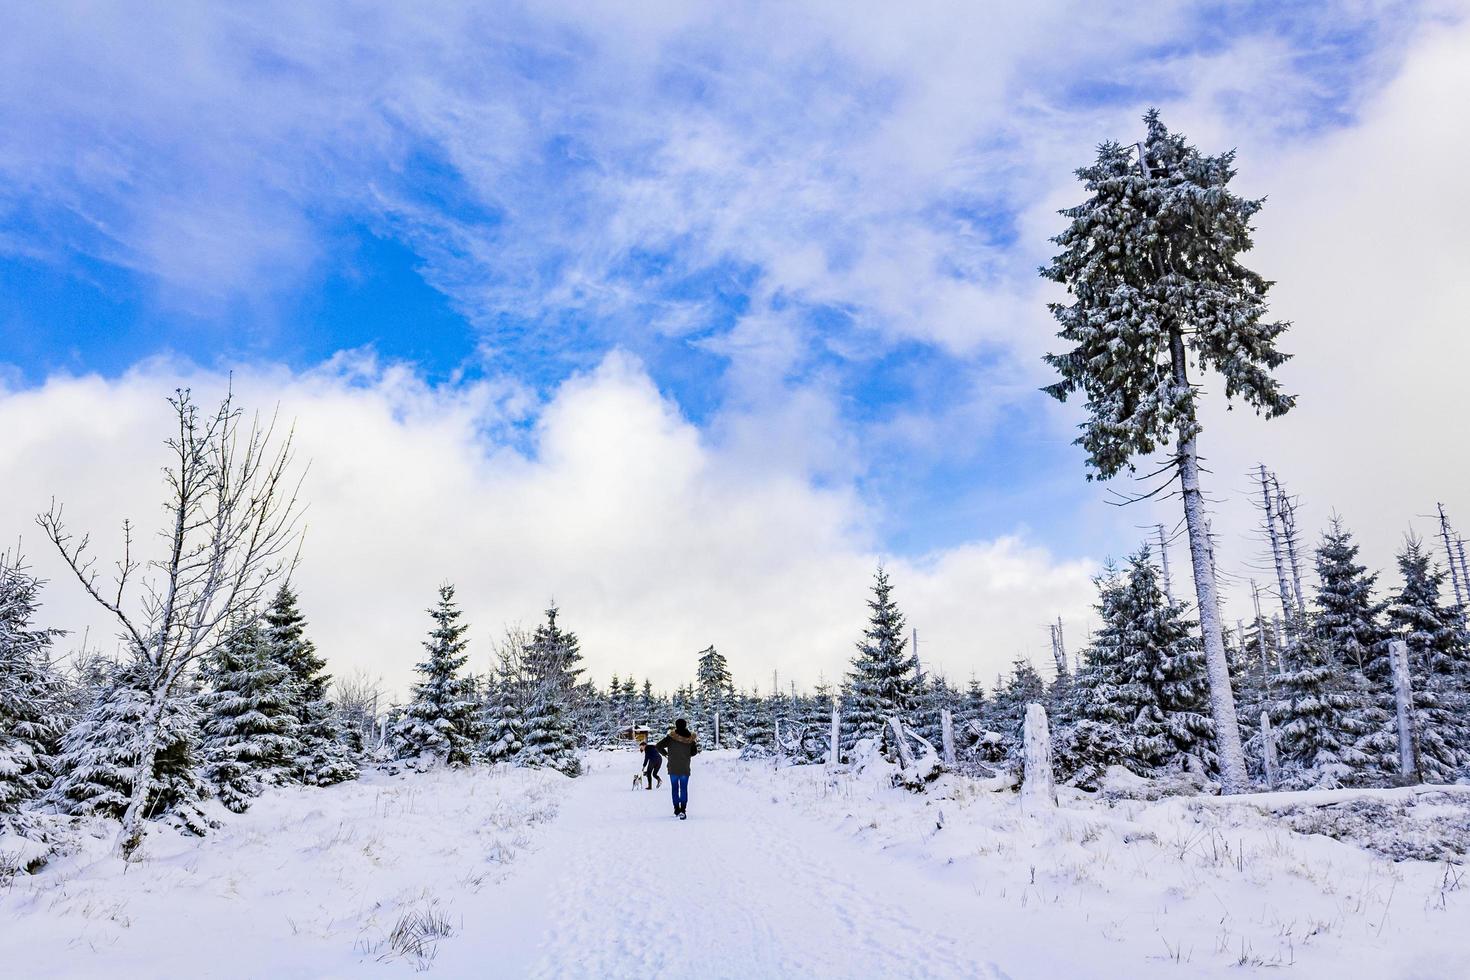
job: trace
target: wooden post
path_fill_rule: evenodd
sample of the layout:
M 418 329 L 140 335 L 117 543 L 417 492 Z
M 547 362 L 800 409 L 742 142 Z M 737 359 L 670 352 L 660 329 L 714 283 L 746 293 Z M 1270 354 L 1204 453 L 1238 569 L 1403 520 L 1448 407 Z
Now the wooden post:
M 1264 775 L 1267 787 L 1274 790 L 1277 784 L 1277 772 L 1276 739 L 1268 712 L 1262 711 L 1260 717 L 1263 751 Z
M 713 729 L 714 735 L 713 742 L 714 748 L 718 749 L 722 747 L 720 740 L 720 717 L 719 710 L 715 709 L 713 717 Z
M 1408 646 L 1403 640 L 1394 640 L 1388 643 L 1395 695 L 1399 749 L 1400 773 L 1407 779 L 1419 780 L 1415 758 L 1412 710 L 1412 690 L 1408 659 Z
M 943 760 L 947 766 L 954 767 L 957 762 L 952 713 L 948 708 L 941 710 L 942 748 Z

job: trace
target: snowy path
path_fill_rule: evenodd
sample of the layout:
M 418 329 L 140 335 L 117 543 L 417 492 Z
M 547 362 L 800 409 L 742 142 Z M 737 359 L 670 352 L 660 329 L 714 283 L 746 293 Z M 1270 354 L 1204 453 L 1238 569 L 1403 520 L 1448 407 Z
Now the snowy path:
M 880 978 L 1003 977 L 977 946 L 979 930 L 934 895 L 935 883 L 917 870 L 823 833 L 785 809 L 722 777 L 719 765 L 696 765 L 690 788 L 690 819 L 681 823 L 672 816 L 667 789 L 631 792 L 628 783 L 636 761 L 630 756 L 610 766 L 606 758 L 596 760 L 597 769 L 570 784 L 557 821 L 506 882 L 456 910 L 464 915 L 465 931 L 442 945 L 432 971 L 443 976 L 485 975 L 546 978 L 754 978 L 800 976 Z

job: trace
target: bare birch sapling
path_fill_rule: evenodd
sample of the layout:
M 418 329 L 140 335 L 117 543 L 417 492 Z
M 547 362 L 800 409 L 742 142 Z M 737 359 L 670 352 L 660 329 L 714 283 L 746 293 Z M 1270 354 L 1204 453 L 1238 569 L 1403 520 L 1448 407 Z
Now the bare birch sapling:
M 275 420 L 242 426 L 243 414 L 228 393 L 213 414 L 202 416 L 188 389 L 179 389 L 169 400 L 176 430 L 166 442 L 170 461 L 164 472 L 167 489 L 164 557 L 144 562 L 133 557 L 131 524 L 124 521 L 122 555 L 111 583 L 101 581 L 86 533 L 77 540 L 66 527 L 60 503 L 38 517 L 38 522 L 86 592 L 118 622 L 124 642 L 141 667 L 148 704 L 138 731 L 135 776 L 114 849 L 121 857 L 132 858 L 142 840 L 162 721 L 171 701 L 182 694 L 192 666 L 250 623 L 271 589 L 288 577 L 293 563 L 300 511 L 298 503 L 299 478 L 292 482 L 292 433 L 277 438 Z

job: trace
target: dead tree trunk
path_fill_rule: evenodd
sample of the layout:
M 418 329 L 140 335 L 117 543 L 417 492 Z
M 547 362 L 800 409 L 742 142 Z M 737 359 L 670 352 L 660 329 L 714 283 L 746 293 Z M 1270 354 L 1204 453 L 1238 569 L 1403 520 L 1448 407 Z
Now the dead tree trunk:
M 1174 601 L 1174 596 L 1172 588 L 1172 581 L 1165 528 L 1163 524 L 1156 525 L 1161 568 L 1162 572 L 1164 593 L 1167 600 L 1172 605 Z
M 1412 687 L 1409 668 L 1407 644 L 1399 639 L 1389 642 L 1389 650 L 1395 698 L 1400 770 L 1401 775 L 1406 779 L 1418 781 L 1412 712 Z
M 1272 478 L 1277 492 L 1278 513 L 1281 520 L 1283 542 L 1285 546 L 1291 575 L 1296 609 L 1300 622 L 1305 623 L 1306 610 L 1300 563 L 1298 552 L 1299 536 L 1295 520 L 1295 505 L 1291 498 L 1283 491 L 1274 473 Z
M 943 761 L 948 766 L 952 768 L 957 764 L 957 758 L 953 725 L 953 717 L 951 711 L 947 708 L 941 710 L 941 726 Z
M 1276 740 L 1275 735 L 1268 712 L 1262 711 L 1260 715 L 1264 776 L 1267 787 L 1274 790 L 1277 784 L 1277 769 Z
M 1289 624 L 1293 617 L 1292 590 L 1288 580 L 1277 521 L 1276 511 L 1270 488 L 1270 478 L 1264 464 L 1259 465 L 1259 477 L 1266 527 L 1277 577 L 1281 603 L 1286 618 Z
M 1035 814 L 1055 809 L 1057 801 L 1051 758 L 1051 742 L 1045 709 L 1038 703 L 1027 704 L 1023 733 L 1024 772 L 1021 790 L 1021 804 L 1024 812 Z
M 900 766 L 903 770 L 912 770 L 915 761 L 901 722 L 897 716 L 891 716 L 888 721 L 892 732 Z
M 835 694 L 832 699 L 832 705 L 828 764 L 835 767 L 840 764 L 840 711 L 838 698 Z
M 1439 503 L 1438 508 L 1441 532 L 1446 552 L 1454 596 L 1457 609 L 1461 611 L 1462 615 L 1465 608 L 1466 599 L 1462 585 L 1460 571 L 1456 564 L 1456 553 L 1451 541 L 1450 527 L 1443 505 Z

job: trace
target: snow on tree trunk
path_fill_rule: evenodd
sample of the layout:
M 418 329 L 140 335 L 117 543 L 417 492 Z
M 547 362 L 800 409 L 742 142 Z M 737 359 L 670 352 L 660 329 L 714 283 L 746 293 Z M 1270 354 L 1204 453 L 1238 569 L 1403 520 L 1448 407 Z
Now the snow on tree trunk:
M 829 765 L 834 766 L 838 765 L 840 761 L 840 741 L 841 727 L 840 710 L 838 697 L 834 694 L 832 701 L 831 722 L 829 744 Z
M 1201 629 L 1203 636 L 1212 715 L 1223 792 L 1231 794 L 1248 792 L 1249 783 L 1220 621 L 1216 584 L 1211 565 L 1210 547 L 1205 527 L 1196 440 L 1190 429 L 1184 429 L 1179 442 L 1179 468 Z M 1185 355 L 1182 337 L 1174 338 L 1175 378 L 1183 376 Z
M 1264 773 L 1266 783 L 1268 788 L 1275 789 L 1277 784 L 1277 769 L 1276 740 L 1275 735 L 1268 712 L 1262 710 L 1260 718 Z
M 948 709 L 942 709 L 941 714 L 942 740 L 943 759 L 946 765 L 951 767 L 955 766 L 957 762 L 952 712 Z
M 1413 740 L 1412 707 L 1412 692 L 1408 660 L 1408 647 L 1404 641 L 1394 640 L 1389 642 L 1389 650 L 1396 706 L 1400 772 L 1405 778 L 1416 778 L 1416 769 Z
M 1026 709 L 1023 737 L 1024 741 L 1024 775 L 1021 791 L 1021 804 L 1024 812 L 1036 814 L 1055 809 L 1057 804 L 1052 765 L 1051 742 L 1045 710 L 1039 703 L 1029 703 Z
M 139 735 L 139 749 L 132 789 L 127 807 L 122 816 L 120 830 L 113 847 L 113 855 L 125 859 L 130 859 L 142 842 L 152 774 L 157 757 L 161 719 L 167 703 L 165 692 L 156 691 Z

